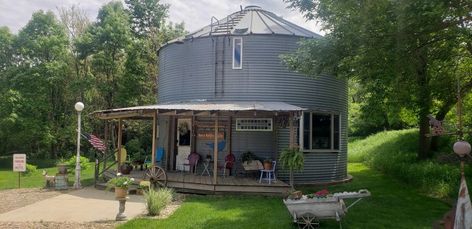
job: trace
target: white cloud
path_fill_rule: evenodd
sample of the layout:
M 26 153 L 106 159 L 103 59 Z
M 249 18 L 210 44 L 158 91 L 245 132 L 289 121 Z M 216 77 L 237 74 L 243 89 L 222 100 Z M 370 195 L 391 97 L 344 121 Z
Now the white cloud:
M 324 34 L 314 21 L 307 22 L 299 12 L 285 7 L 288 5 L 281 0 L 161 0 L 162 3 L 170 4 L 169 15 L 168 21 L 175 22 L 184 22 L 187 30 L 192 31 L 199 29 L 209 24 L 212 16 L 220 19 L 240 9 L 240 4 L 244 7 L 248 5 L 257 5 L 282 17 L 292 22 L 317 33 Z M 68 7 L 73 5 L 77 5 L 85 11 L 91 20 L 95 20 L 100 6 L 112 0 L 83 0 L 79 1 L 73 0 L 0 0 L 0 26 L 8 26 L 14 34 L 19 31 L 30 19 L 33 12 L 40 10 L 50 10 L 57 13 L 57 7 Z

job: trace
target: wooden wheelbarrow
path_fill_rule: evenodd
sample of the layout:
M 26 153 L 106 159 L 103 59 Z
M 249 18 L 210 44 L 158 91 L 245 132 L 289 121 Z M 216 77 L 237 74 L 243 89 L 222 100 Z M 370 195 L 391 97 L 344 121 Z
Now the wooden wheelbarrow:
M 315 198 L 311 199 L 304 196 L 300 199 L 296 200 L 286 199 L 283 201 L 293 218 L 294 223 L 298 224 L 299 228 L 308 229 L 313 229 L 319 226 L 319 220 L 328 219 L 334 219 L 339 222 L 340 229 L 342 228 L 341 221 L 342 217 L 344 217 L 348 210 L 350 208 L 360 201 L 362 198 L 370 196 L 370 192 L 364 189 L 357 192 L 349 192 L 335 193 L 331 196 L 324 198 Z M 346 207 L 345 203 L 342 199 L 357 199 Z

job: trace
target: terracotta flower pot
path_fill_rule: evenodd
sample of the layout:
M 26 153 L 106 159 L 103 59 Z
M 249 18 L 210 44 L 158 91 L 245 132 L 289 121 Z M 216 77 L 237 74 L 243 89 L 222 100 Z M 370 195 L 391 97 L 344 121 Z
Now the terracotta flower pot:
M 64 163 L 59 163 L 58 165 L 57 163 L 58 173 L 63 175 L 67 174 L 67 165 Z
M 126 188 L 115 187 L 115 197 L 118 198 L 126 198 L 128 189 Z
M 264 170 L 271 170 L 272 168 L 272 162 L 268 161 L 264 161 L 263 166 L 264 166 Z

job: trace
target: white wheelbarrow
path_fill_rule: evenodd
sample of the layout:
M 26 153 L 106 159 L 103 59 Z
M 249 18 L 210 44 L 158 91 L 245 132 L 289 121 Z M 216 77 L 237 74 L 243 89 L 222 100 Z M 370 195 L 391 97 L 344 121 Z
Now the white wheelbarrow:
M 283 201 L 293 218 L 293 222 L 298 224 L 299 228 L 308 229 L 313 229 L 319 225 L 319 220 L 328 219 L 334 219 L 339 222 L 340 228 L 342 228 L 341 221 L 342 217 L 346 214 L 349 209 L 365 197 L 370 196 L 370 192 L 364 189 L 357 192 L 349 192 L 335 193 L 331 196 L 324 198 L 315 198 L 311 199 L 304 196 L 300 199 L 296 200 L 286 199 Z M 346 206 L 343 199 L 357 199 L 347 207 Z

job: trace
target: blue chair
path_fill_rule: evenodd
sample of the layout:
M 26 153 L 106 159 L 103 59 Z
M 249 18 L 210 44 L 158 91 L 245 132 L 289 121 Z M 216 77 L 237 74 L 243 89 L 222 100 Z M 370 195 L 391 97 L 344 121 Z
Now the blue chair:
M 159 147 L 156 151 L 155 160 L 156 164 L 160 166 L 162 165 L 162 160 L 164 155 L 164 151 L 165 152 L 163 147 Z M 149 158 L 146 156 L 144 163 L 145 164 L 147 165 L 148 163 L 152 163 L 152 161 L 147 159 Z
M 155 159 L 156 163 L 157 164 L 161 166 L 162 164 L 164 153 L 164 149 L 163 147 L 159 147 L 157 150 L 156 157 Z

